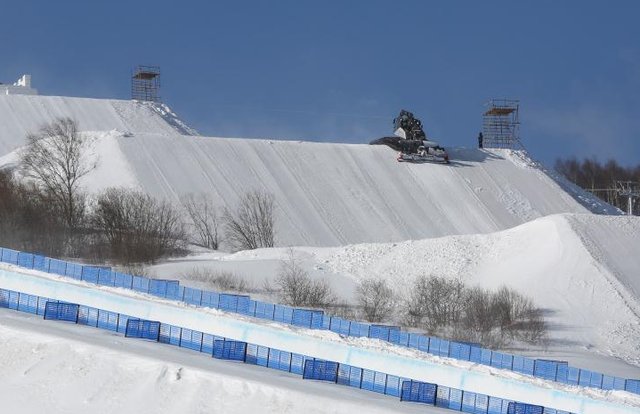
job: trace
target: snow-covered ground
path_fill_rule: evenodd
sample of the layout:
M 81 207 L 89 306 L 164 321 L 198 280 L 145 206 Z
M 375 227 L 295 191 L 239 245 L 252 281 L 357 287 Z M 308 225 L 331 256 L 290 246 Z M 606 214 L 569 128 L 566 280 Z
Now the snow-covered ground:
M 214 412 L 235 413 L 347 413 L 362 410 L 373 413 L 445 413 L 449 411 L 426 406 L 422 404 L 400 403 L 398 399 L 347 387 L 313 381 L 302 381 L 299 376 L 252 365 L 216 360 L 197 352 L 141 340 L 129 339 L 111 332 L 83 326 L 45 321 L 40 317 L 0 308 L 0 398 L 4 412 L 40 413 L 47 412 L 74 414 L 89 413 L 210 413 Z
M 551 326 L 549 347 L 531 347 L 509 350 L 514 353 L 568 360 L 575 366 L 624 377 L 640 378 L 640 244 L 640 219 L 617 216 L 599 216 L 590 213 L 620 213 L 529 159 L 523 152 L 505 150 L 449 149 L 452 165 L 397 164 L 393 150 L 379 146 L 198 137 L 166 107 L 129 101 L 37 96 L 0 96 L 0 167 L 15 163 L 25 135 L 57 117 L 72 116 L 92 139 L 90 157 L 98 167 L 83 180 L 84 188 L 95 193 L 113 185 L 137 188 L 178 203 L 185 193 L 208 193 L 222 207 L 232 208 L 245 191 L 262 190 L 275 194 L 278 246 L 296 246 L 294 252 L 313 277 L 328 279 L 345 299 L 351 299 L 358 280 L 369 278 L 387 278 L 399 293 L 406 291 L 417 275 L 429 274 L 457 278 L 492 290 L 504 284 L 532 298 L 545 311 Z M 345 412 L 362 407 L 371 412 L 415 409 L 376 395 L 334 387 L 292 379 L 285 374 L 253 374 L 257 368 L 212 361 L 184 351 L 110 337 L 107 333 L 75 326 L 58 328 L 24 316 L 7 316 L 0 310 L 0 370 L 12 374 L 0 376 L 0 398 L 27 412 L 39 412 L 44 407 L 55 407 L 64 412 L 157 412 L 206 412 L 222 407 L 225 412 L 259 411 L 327 412 L 335 401 L 335 412 Z M 150 269 L 157 277 L 177 278 L 194 267 L 233 271 L 260 286 L 264 279 L 273 278 L 289 251 L 287 247 L 235 253 L 204 253 L 159 264 Z M 42 398 L 29 398 L 26 389 L 30 384 L 42 390 Z M 89 388 L 92 383 L 108 383 L 104 390 Z M 149 374 L 143 379 L 134 379 L 137 371 Z M 175 392 L 177 396 L 175 403 L 164 396 Z M 110 390 L 125 395 L 115 400 Z M 154 357 L 145 356 L 152 345 Z M 221 365 L 233 367 L 218 373 Z

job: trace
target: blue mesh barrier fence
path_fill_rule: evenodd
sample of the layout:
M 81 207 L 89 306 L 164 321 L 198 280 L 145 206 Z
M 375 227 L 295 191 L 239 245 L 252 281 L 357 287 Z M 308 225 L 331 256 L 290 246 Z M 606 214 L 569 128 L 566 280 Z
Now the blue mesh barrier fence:
M 403 381 L 400 399 L 402 401 L 418 402 L 433 405 L 435 405 L 436 399 L 437 385 L 429 383 L 414 381 Z
M 338 366 L 338 362 L 310 359 L 305 361 L 303 375 L 303 379 L 310 379 L 334 382 L 337 382 Z
M 127 319 L 126 324 L 125 337 L 139 338 L 144 339 L 148 339 L 158 341 L 160 332 L 160 322 L 154 321 L 145 320 L 137 319 Z
M 106 268 L 87 266 L 4 248 L 0 248 L 0 261 L 70 277 L 96 284 L 126 288 L 199 306 L 209 307 L 289 324 L 317 329 L 327 329 L 346 336 L 367 337 L 376 338 L 436 355 L 475 362 L 559 382 L 608 390 L 626 390 L 640 394 L 640 389 L 629 380 L 571 367 L 564 362 L 533 359 L 501 353 L 482 348 L 474 344 L 459 343 L 439 338 L 401 331 L 398 327 L 368 324 L 325 315 L 322 311 L 301 309 L 251 300 L 249 296 L 212 292 L 180 286 L 178 281 L 153 279 L 116 272 Z M 85 323 L 120 332 L 126 331 L 126 319 L 103 312 L 95 319 L 95 310 Z M 0 306 L 27 311 L 35 310 L 44 313 L 45 304 L 26 300 L 18 302 L 18 296 L 10 294 L 0 298 Z M 184 340 L 185 346 L 196 347 L 197 338 L 171 335 L 168 343 L 179 344 Z M 370 387 L 380 389 L 380 384 Z
M 507 414 L 544 414 L 544 407 L 540 406 L 533 405 L 515 402 L 509 402 L 508 407 Z
M 53 320 L 57 320 L 68 321 L 72 322 L 77 323 L 78 319 L 79 306 L 78 304 L 74 304 L 59 302 L 47 301 L 45 306 L 44 319 Z
M 499 398 L 421 382 L 330 361 L 318 360 L 311 357 L 218 337 L 213 335 L 154 321 L 143 320 L 120 314 L 80 305 L 58 302 L 31 295 L 0 289 L 0 305 L 7 307 L 10 301 L 16 309 L 32 313 L 40 311 L 64 320 L 73 321 L 74 316 L 77 323 L 120 332 L 129 337 L 149 339 L 202 352 L 217 358 L 235 360 L 301 375 L 305 378 L 323 380 L 397 397 L 404 401 L 416 401 L 465 412 L 506 414 L 509 406 L 516 410 L 524 405 Z M 629 380 L 628 389 L 640 388 L 640 381 Z M 544 414 L 567 414 L 560 411 L 545 409 Z M 542 411 L 513 411 L 517 413 L 537 413 Z

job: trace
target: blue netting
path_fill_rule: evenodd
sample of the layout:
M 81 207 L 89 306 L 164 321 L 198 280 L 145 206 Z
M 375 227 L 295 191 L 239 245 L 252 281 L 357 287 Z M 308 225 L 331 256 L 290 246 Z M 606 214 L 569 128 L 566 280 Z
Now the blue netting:
M 98 316 L 97 327 L 101 329 L 111 330 L 113 331 L 117 331 L 118 325 L 119 314 L 99 309 L 98 312 Z
M 360 337 L 367 337 L 369 336 L 370 326 L 369 324 L 352 321 L 349 325 L 349 330 L 348 334 L 349 336 Z
M 366 369 L 362 369 L 362 375 L 361 388 L 365 390 L 373 391 L 374 384 L 375 378 L 375 372 L 371 370 Z
M 449 402 L 447 408 L 454 409 L 452 410 L 462 411 L 463 393 L 461 390 L 450 388 L 449 391 Z
M 66 276 L 79 280 L 83 279 L 82 278 L 83 266 L 78 264 L 68 262 L 66 265 L 65 274 Z
M 270 351 L 271 350 L 267 347 L 263 346 L 259 346 L 257 347 L 256 358 L 256 364 L 262 366 L 267 367 L 268 365 L 268 358 Z
M 148 293 L 152 295 L 162 297 L 166 297 L 168 281 L 159 279 L 150 279 L 149 284 Z
M 305 361 L 303 375 L 303 379 L 311 379 L 316 380 L 336 382 L 337 380 L 338 366 L 338 362 L 310 359 Z
M 55 320 L 70 321 L 76 323 L 78 319 L 79 305 L 75 304 L 56 302 L 47 301 L 45 307 L 44 319 L 51 320 Z
M 85 306 L 80 306 L 79 308 L 78 319 L 77 323 L 83 325 L 91 326 L 96 327 L 98 319 L 98 309 Z
M 402 389 L 400 399 L 402 401 L 406 401 L 417 402 L 435 405 L 436 401 L 437 386 L 435 384 L 413 381 L 404 381 L 402 384 Z
M 489 397 L 487 414 L 501 414 L 504 412 L 502 411 L 506 412 L 507 406 L 508 405 L 504 404 L 504 408 L 503 410 L 503 406 L 504 400 L 500 398 L 494 397 Z
M 531 359 L 520 356 L 514 356 L 513 361 L 513 371 L 514 371 L 530 375 L 533 375 L 534 369 L 534 365 L 535 361 Z
M 591 371 L 587 370 L 580 369 L 579 380 L 578 384 L 581 386 L 585 386 L 585 387 L 590 385 L 592 373 Z
M 456 342 L 451 341 L 450 344 L 450 352 L 449 356 L 456 359 L 469 361 L 471 353 L 471 346 L 468 344 Z
M 66 275 L 67 262 L 55 259 L 49 259 L 48 271 L 53 274 Z
M 195 305 L 199 305 L 201 304 L 202 296 L 202 290 L 188 287 L 185 287 L 183 293 L 183 300 L 187 303 Z
M 125 274 L 118 272 L 114 272 L 114 286 L 119 287 L 127 288 L 128 289 L 132 289 L 133 283 L 133 276 L 129 275 L 130 274 Z
M 435 405 L 439 407 L 448 408 L 449 408 L 450 394 L 450 388 L 442 386 L 438 386 L 437 388 L 436 399 Z
M 150 284 L 150 280 L 147 278 L 140 276 L 132 276 L 132 289 L 139 292 L 148 293 L 149 291 Z
M 81 279 L 87 282 L 97 284 L 98 282 L 98 277 L 100 269 L 96 267 L 88 266 L 83 266 L 82 268 L 81 275 Z
M 369 337 L 379 339 L 386 341 L 390 340 L 389 339 L 391 330 L 398 329 L 397 327 L 374 324 L 371 324 L 369 332 Z
M 513 356 L 497 352 L 492 352 L 492 361 L 491 365 L 498 368 L 512 370 L 513 364 Z
M 624 389 L 629 392 L 640 394 L 640 380 L 628 379 L 626 381 L 625 387 Z
M 284 371 L 289 371 L 291 364 L 291 353 L 284 351 L 277 350 L 271 349 L 269 354 L 267 367 L 271 368 L 276 369 Z
M 404 331 L 400 331 L 398 335 L 398 342 L 397 342 L 399 345 L 407 347 L 409 343 L 409 333 Z
M 474 413 L 475 409 L 476 393 L 465 391 L 463 392 L 461 412 L 465 412 L 470 413 Z
M 292 353 L 291 356 L 290 368 L 290 372 L 301 375 L 303 374 L 305 357 L 303 355 Z
M 19 311 L 36 314 L 38 309 L 38 297 L 33 295 L 29 295 L 22 292 L 19 296 L 17 310 Z
M 549 360 L 536 359 L 534 365 L 534 376 L 546 379 L 555 381 L 557 377 L 558 366 L 562 364 L 566 364 L 566 362 L 557 361 Z
M 201 351 L 202 343 L 202 332 L 189 329 L 185 328 L 182 328 L 180 336 L 180 341 L 179 346 L 197 351 Z
M 17 264 L 18 262 L 18 256 L 19 252 L 11 249 L 3 248 L 2 250 L 2 254 L 1 261 L 6 263 Z
M 218 307 L 220 294 L 215 292 L 207 291 L 203 291 L 202 294 L 202 298 L 201 305 L 203 306 L 212 308 L 217 309 Z
M 374 374 L 374 382 L 373 391 L 375 392 L 385 394 L 387 376 L 386 374 L 381 372 L 375 371 Z
M 339 364 L 338 377 L 337 382 L 339 384 L 359 388 L 360 388 L 361 384 L 362 369 L 348 365 L 344 364 Z
M 209 355 L 213 355 L 214 343 L 214 339 L 215 339 L 214 335 L 203 333 L 202 336 L 202 345 L 200 351 Z
M 32 254 L 21 252 L 18 253 L 17 265 L 22 267 L 29 268 L 33 268 L 33 265 L 34 257 Z
M 476 397 L 474 413 L 488 413 L 489 398 L 488 396 L 481 394 L 476 394 Z
M 154 321 L 145 320 L 137 319 L 128 319 L 126 325 L 125 337 L 129 337 L 147 339 L 158 341 L 160 334 L 160 322 Z
M 214 343 L 213 357 L 219 359 L 231 360 L 240 361 L 244 361 L 246 353 L 247 347 L 247 343 L 238 341 L 226 340 L 215 340 Z
M 625 389 L 627 380 L 623 378 L 617 377 L 614 378 L 614 382 L 613 389 L 616 390 L 623 390 Z
M 260 302 L 262 301 L 255 301 L 255 307 L 254 316 L 258 318 L 273 320 L 274 316 L 275 309 L 275 305 L 270 303 Z
M 48 271 L 48 261 L 46 257 L 41 255 L 34 255 L 33 265 L 33 269 L 41 271 Z
M 292 312 L 292 324 L 296 326 L 300 326 L 310 328 L 312 323 L 313 315 L 315 311 L 303 309 L 296 309 L 294 308 Z
M 4 289 L 0 289 L 0 307 L 5 308 L 9 308 L 9 291 Z
M 179 283 L 179 281 L 173 280 L 169 280 L 167 281 L 166 292 L 166 296 L 164 296 L 168 299 L 177 300 L 181 300 L 182 298 L 181 291 L 182 293 L 181 287 Z
M 100 268 L 98 274 L 98 284 L 106 286 L 115 286 L 115 273 L 108 268 Z
M 275 304 L 274 315 L 273 320 L 278 322 L 287 323 L 287 324 L 291 323 L 293 316 L 293 308 L 287 306 Z
M 544 407 L 529 404 L 514 402 L 509 402 L 508 407 L 507 414 L 543 414 L 544 410 Z
M 255 365 L 257 364 L 257 352 L 258 346 L 254 344 L 247 344 L 245 356 L 245 363 Z
M 350 326 L 351 322 L 338 317 L 330 317 L 330 330 L 339 334 L 344 335 L 349 335 Z
M 387 382 L 385 392 L 385 394 L 394 396 L 396 397 L 400 397 L 401 391 L 401 383 L 405 381 L 401 379 L 402 378 L 392 375 L 387 375 Z

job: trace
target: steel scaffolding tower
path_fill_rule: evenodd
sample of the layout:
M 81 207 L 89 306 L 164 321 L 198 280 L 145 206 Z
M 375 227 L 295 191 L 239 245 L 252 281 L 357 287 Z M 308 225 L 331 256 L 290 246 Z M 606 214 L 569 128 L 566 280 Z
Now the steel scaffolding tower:
M 156 66 L 138 66 L 132 71 L 131 86 L 131 95 L 133 100 L 160 102 L 159 90 L 160 88 L 160 68 Z
M 616 186 L 617 192 L 619 196 L 627 198 L 627 215 L 633 215 L 633 209 L 634 203 L 640 196 L 640 186 L 638 182 L 630 181 L 616 181 Z
M 483 138 L 482 146 L 486 148 L 512 148 L 519 143 L 519 100 L 497 99 L 493 99 L 486 104 L 488 108 L 483 115 Z

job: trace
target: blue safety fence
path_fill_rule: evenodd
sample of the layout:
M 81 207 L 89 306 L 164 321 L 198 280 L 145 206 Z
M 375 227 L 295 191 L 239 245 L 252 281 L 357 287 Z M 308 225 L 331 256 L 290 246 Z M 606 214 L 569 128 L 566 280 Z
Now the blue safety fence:
M 310 379 L 333 382 L 337 382 L 338 374 L 338 363 L 336 362 L 314 359 L 305 360 L 303 375 L 303 379 Z
M 18 303 L 30 303 L 38 305 L 23 308 L 26 312 L 42 315 L 47 311 L 47 304 L 70 305 L 67 310 L 75 308 L 77 312 L 77 324 L 91 326 L 118 332 L 131 337 L 153 339 L 153 334 L 157 333 L 158 342 L 194 350 L 217 358 L 241 361 L 245 363 L 288 372 L 307 378 L 332 382 L 399 398 L 403 401 L 416 401 L 464 412 L 495 414 L 507 414 L 510 406 L 521 407 L 516 402 L 500 398 L 413 380 L 331 361 L 319 360 L 312 357 L 220 337 L 211 334 L 153 321 L 149 321 L 82 305 L 58 302 L 50 299 L 4 289 L 0 289 L 0 307 L 19 310 Z M 548 414 L 572 414 L 562 411 L 546 408 L 541 413 Z M 70 313 L 62 311 L 65 316 Z
M 247 343 L 238 341 L 228 340 L 215 340 L 213 350 L 213 357 L 218 359 L 222 359 L 240 361 L 244 361 L 246 357 L 247 347 Z
M 438 356 L 458 359 L 503 369 L 567 384 L 611 390 L 625 390 L 640 394 L 637 381 L 603 374 L 569 366 L 566 362 L 527 358 L 482 348 L 478 345 L 452 341 L 440 338 L 402 331 L 399 327 L 364 323 L 326 315 L 320 310 L 303 309 L 252 300 L 249 296 L 215 292 L 181 286 L 176 280 L 153 279 L 116 272 L 108 268 L 78 264 L 0 247 L 0 261 L 24 267 L 61 275 L 96 284 L 124 288 L 164 298 L 182 301 L 195 306 L 208 307 L 307 328 L 329 330 L 345 336 L 377 338 L 397 345 L 415 349 Z M 99 314 L 95 325 L 123 333 L 127 326 L 115 316 L 104 311 Z M 183 337 L 170 336 L 167 343 L 184 346 L 197 350 L 199 338 L 187 334 Z M 0 298 L 0 307 L 4 300 L 9 308 L 39 306 L 34 303 L 17 303 L 9 298 Z M 369 381 L 364 384 L 369 388 Z
M 79 305 L 61 302 L 53 301 L 46 301 L 45 306 L 44 319 L 55 320 L 68 321 L 76 323 L 78 322 Z
M 403 381 L 402 386 L 400 400 L 403 401 L 416 402 L 435 405 L 436 401 L 437 385 L 429 383 L 414 381 Z
M 515 402 L 511 402 L 508 406 L 507 414 L 544 414 L 544 407 L 522 403 Z
M 125 337 L 139 338 L 144 339 L 148 339 L 156 341 L 159 341 L 160 329 L 160 322 L 140 319 L 128 319 L 126 323 Z

